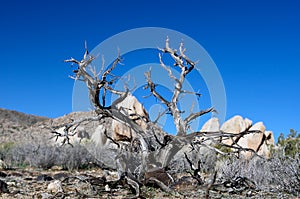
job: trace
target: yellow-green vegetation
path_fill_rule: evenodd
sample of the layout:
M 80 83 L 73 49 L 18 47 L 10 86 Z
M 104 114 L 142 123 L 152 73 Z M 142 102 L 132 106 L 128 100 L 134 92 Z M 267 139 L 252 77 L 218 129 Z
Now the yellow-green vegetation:
M 4 159 L 4 158 L 11 149 L 14 148 L 15 144 L 14 142 L 2 142 L 4 143 L 0 143 L 0 159 Z
M 290 132 L 286 138 L 285 138 L 283 134 L 281 133 L 278 139 L 278 144 L 283 151 L 286 156 L 289 156 L 295 158 L 295 156 L 299 154 L 300 150 L 300 134 L 296 131 L 294 129 L 290 129 Z
M 230 147 L 225 146 L 221 144 L 215 144 L 213 147 L 225 153 L 229 153 L 233 151 L 232 150 Z

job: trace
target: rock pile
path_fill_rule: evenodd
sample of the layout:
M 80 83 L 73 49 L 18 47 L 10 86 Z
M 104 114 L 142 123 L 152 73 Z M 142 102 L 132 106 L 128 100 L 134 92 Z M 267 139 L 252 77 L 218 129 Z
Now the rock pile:
M 223 138 L 222 143 L 232 146 L 239 146 L 246 149 L 250 149 L 253 151 L 241 151 L 240 153 L 247 158 L 251 157 L 254 150 L 259 155 L 266 157 L 270 157 L 270 151 L 271 147 L 275 145 L 274 137 L 272 131 L 266 131 L 266 127 L 264 126 L 263 122 L 258 122 L 253 125 L 251 119 L 240 117 L 242 116 L 237 115 L 228 120 L 221 126 L 217 118 L 212 118 L 205 123 L 202 128 L 200 132 L 221 132 L 234 135 L 230 138 Z

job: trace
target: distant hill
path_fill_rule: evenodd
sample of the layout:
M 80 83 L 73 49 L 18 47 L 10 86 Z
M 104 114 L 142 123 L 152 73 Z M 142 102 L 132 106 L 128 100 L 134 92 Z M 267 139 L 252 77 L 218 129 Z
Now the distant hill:
M 92 114 L 92 112 L 73 112 L 57 118 L 50 118 L 38 116 L 22 113 L 17 111 L 0 108 L 0 144 L 7 141 L 12 142 L 18 142 L 39 137 L 52 137 L 52 134 L 50 134 L 50 127 L 54 125 L 60 125 L 71 121 L 79 118 L 86 117 Z M 86 124 L 86 128 L 90 128 L 91 124 Z
M 50 118 L 38 116 L 32 115 L 27 114 L 16 111 L 10 110 L 8 110 L 0 108 L 0 123 L 5 123 L 9 122 L 14 123 L 20 125 L 25 125 L 27 126 L 35 124 L 35 123 L 44 121 L 49 119 Z
M 12 142 L 16 142 L 23 141 L 29 137 L 33 136 L 34 134 L 37 135 L 41 135 L 46 131 L 41 128 L 40 128 L 42 124 L 47 122 L 51 119 L 44 117 L 36 116 L 19 112 L 18 111 L 8 110 L 0 108 L 0 145 L 2 141 L 3 143 L 7 141 Z

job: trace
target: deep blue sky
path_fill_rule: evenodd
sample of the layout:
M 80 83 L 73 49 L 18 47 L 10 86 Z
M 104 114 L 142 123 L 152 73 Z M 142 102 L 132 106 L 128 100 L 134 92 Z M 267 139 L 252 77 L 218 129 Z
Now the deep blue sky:
M 61 61 L 70 57 L 80 58 L 83 52 L 83 44 L 86 39 L 91 49 L 110 36 L 129 29 L 148 26 L 163 27 L 176 30 L 186 34 L 196 40 L 206 49 L 217 65 L 224 81 L 227 97 L 227 119 L 237 114 L 250 118 L 255 122 L 263 121 L 269 130 L 273 130 L 276 136 L 281 132 L 287 133 L 291 127 L 300 131 L 299 79 L 300 67 L 300 4 L 296 0 L 275 1 L 241 0 L 231 1 L 217 0 L 209 1 L 118 1 L 114 0 L 110 1 L 13 1 L 1 1 L 0 12 L 0 65 L 1 69 L 0 76 L 1 93 L 0 102 L 0 107 L 43 116 L 54 117 L 60 116 L 72 111 L 72 96 L 73 80 L 67 78 L 71 71 L 69 65 Z

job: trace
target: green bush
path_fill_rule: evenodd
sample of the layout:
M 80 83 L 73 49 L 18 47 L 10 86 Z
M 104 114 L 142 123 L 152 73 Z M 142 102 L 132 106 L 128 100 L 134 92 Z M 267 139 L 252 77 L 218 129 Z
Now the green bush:
M 290 133 L 288 134 L 286 138 L 285 138 L 283 134 L 281 133 L 278 139 L 278 145 L 283 151 L 285 155 L 285 156 L 294 157 L 299 154 L 300 150 L 300 134 L 296 131 L 294 129 L 290 129 Z
M 10 150 L 14 147 L 14 143 L 12 142 L 3 142 L 5 143 L 0 143 L 0 159 L 3 159 L 1 160 L 5 159 L 5 158 Z

